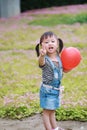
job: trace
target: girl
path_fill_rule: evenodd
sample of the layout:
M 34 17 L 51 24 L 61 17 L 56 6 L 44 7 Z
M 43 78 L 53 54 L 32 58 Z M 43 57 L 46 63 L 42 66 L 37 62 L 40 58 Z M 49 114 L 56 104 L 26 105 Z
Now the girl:
M 39 66 L 42 70 L 42 82 L 40 90 L 40 105 L 43 109 L 43 119 L 44 125 L 46 130 L 65 130 L 57 126 L 55 116 L 55 110 L 60 107 L 60 94 L 62 74 L 63 70 L 62 65 L 59 54 L 60 54 L 63 48 L 63 43 L 61 39 L 58 39 L 56 35 L 52 32 L 46 32 L 41 36 L 40 41 L 40 42 L 41 43 L 37 44 L 36 49 L 37 54 L 39 63 Z M 42 47 L 41 48 L 41 49 L 38 48 Z

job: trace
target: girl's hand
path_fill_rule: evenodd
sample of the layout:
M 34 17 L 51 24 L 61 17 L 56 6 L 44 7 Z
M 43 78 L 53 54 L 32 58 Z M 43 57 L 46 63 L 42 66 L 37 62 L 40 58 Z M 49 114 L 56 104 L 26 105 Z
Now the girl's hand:
M 67 70 L 63 68 L 63 72 L 67 73 L 71 71 L 73 69 Z
M 43 45 L 41 50 L 40 48 L 40 54 L 41 56 L 45 56 L 47 52 L 46 51 L 45 47 Z

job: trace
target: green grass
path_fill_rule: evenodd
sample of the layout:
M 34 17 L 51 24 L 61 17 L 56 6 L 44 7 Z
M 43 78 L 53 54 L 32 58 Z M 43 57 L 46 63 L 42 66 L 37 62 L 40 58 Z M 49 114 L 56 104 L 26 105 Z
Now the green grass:
M 7 92 L 9 95 L 11 92 L 15 94 L 15 93 L 20 94 L 22 94 L 28 91 L 29 88 L 33 90 L 33 88 L 34 85 L 34 87 L 35 89 L 36 85 L 35 87 L 34 84 L 35 85 L 37 81 L 37 77 L 33 79 L 33 75 L 32 77 L 33 71 L 39 71 L 34 66 L 38 65 L 36 64 L 36 60 L 32 56 L 33 52 L 28 52 L 30 51 L 24 52 L 25 51 L 17 52 L 13 51 L 15 52 L 11 52 L 3 54 L 1 61 L 2 61 L 0 65 L 0 69 L 1 81 L 0 83 L 2 87 L 1 88 L 2 91 L 0 91 L 0 96 L 5 96 Z
M 82 13 L 80 14 L 58 14 L 48 15 L 50 14 L 46 15 L 39 15 L 33 20 L 29 22 L 29 25 L 34 25 L 49 26 L 55 26 L 59 24 L 68 24 L 81 23 L 82 24 L 83 23 L 87 23 L 87 13 Z
M 39 69 L 36 54 L 34 49 L 35 49 L 36 44 L 43 32 L 51 30 L 52 31 L 57 34 L 58 38 L 60 37 L 63 41 L 64 42 L 64 46 L 67 47 L 72 46 L 78 48 L 80 51 L 82 56 L 82 60 L 78 67 L 77 67 L 70 72 L 66 74 L 64 74 L 63 79 L 61 84 L 65 86 L 65 90 L 63 94 L 63 103 L 62 108 L 57 110 L 56 113 L 57 120 L 80 120 L 87 121 L 87 75 L 87 37 L 87 18 L 86 20 L 87 15 L 85 12 L 84 14 L 72 15 L 67 14 L 69 15 L 62 14 L 60 18 L 60 15 L 50 15 L 37 16 L 33 16 L 34 18 L 34 23 L 30 24 L 29 20 L 30 19 L 26 17 L 19 19 L 7 20 L 6 23 L 0 21 L 0 30 L 1 28 L 0 37 L 0 117 L 18 118 L 18 119 L 29 116 L 33 114 L 38 111 L 40 112 L 42 111 L 39 106 L 39 91 L 41 80 L 41 70 Z M 83 24 L 79 22 L 82 18 L 84 20 Z M 70 21 L 74 21 L 72 25 L 71 25 Z M 15 29 L 14 27 L 14 22 L 16 27 Z M 37 21 L 41 23 L 37 24 Z M 68 20 L 69 23 L 65 22 Z M 79 20 L 77 22 L 77 19 L 81 19 Z M 45 16 L 46 19 L 44 19 L 44 16 Z M 55 23 L 52 22 L 54 21 Z M 39 25 L 41 26 L 36 26 Z
M 35 25 L 33 28 L 33 26 L 29 26 L 25 31 L 25 29 L 21 27 L 17 29 L 16 29 L 13 31 L 12 27 L 10 30 L 9 27 L 7 27 L 7 30 L 9 29 L 9 31 L 6 31 L 2 32 L 0 36 L 1 37 L 0 40 L 0 51 L 7 50 L 22 50 L 20 49 L 29 50 L 34 50 L 36 44 L 39 39 L 40 35 L 44 32 L 50 30 L 57 34 L 57 36 L 63 39 L 65 46 L 69 46 L 70 44 L 76 47 L 82 48 L 86 47 L 86 43 L 87 39 L 86 41 L 87 32 L 86 27 L 87 29 L 87 24 L 79 25 L 81 24 L 77 24 L 73 25 L 61 25 L 53 27 L 37 27 L 36 29 Z

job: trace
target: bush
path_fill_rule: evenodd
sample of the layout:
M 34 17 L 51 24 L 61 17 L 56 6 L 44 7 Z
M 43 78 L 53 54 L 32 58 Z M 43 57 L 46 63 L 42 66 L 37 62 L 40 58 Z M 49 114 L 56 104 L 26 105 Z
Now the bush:
M 79 121 L 77 120 L 82 121 L 87 121 L 87 108 L 79 107 L 74 108 L 76 107 L 72 108 L 74 107 L 70 108 L 64 108 L 66 109 L 62 108 L 58 109 L 57 108 L 56 115 L 57 120 L 74 120 Z
M 21 0 L 21 11 L 29 10 L 34 9 L 42 8 L 56 6 L 70 5 L 75 4 L 82 4 L 87 3 L 87 1 L 85 0 L 72 0 L 74 1 L 66 0 L 62 0 L 64 1 L 58 0 L 59 1 L 55 0 L 45 0 L 47 1 L 43 0 L 31 0 L 33 1 L 29 0 L 31 1 L 27 0 Z

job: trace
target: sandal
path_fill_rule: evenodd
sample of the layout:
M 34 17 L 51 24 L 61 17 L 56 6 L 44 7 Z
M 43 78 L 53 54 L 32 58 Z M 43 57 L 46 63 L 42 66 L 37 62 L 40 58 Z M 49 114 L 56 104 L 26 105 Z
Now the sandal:
M 65 130 L 63 128 L 59 127 L 58 126 L 56 130 Z
M 63 128 L 59 127 L 55 128 L 57 129 L 51 129 L 54 130 L 65 130 Z

